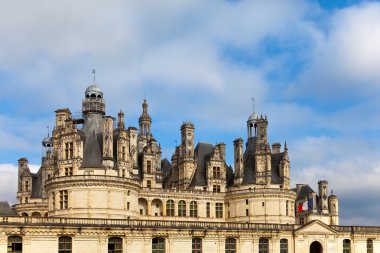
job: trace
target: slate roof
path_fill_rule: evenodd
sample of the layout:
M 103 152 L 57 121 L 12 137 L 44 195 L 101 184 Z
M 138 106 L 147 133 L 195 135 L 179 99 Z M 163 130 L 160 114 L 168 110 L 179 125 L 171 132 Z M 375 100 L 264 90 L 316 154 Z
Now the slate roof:
M 243 156 L 244 176 L 243 181 L 242 179 L 242 184 L 255 184 L 256 182 L 255 178 L 254 176 L 256 171 L 254 153 L 255 146 L 255 142 L 254 138 L 249 138 L 247 144 L 246 149 Z
M 190 185 L 193 186 L 207 186 L 206 177 L 207 173 L 207 169 L 206 164 L 214 149 L 213 145 L 209 143 L 203 143 L 199 142 L 195 149 L 195 155 L 197 158 L 197 167 L 191 183 Z
M 83 160 L 81 168 L 103 168 L 102 161 L 102 152 L 103 146 L 102 148 L 103 128 L 104 120 L 102 116 L 103 115 L 90 113 L 86 117 L 82 131 L 85 135 L 84 148 Z
M 0 201 L 0 216 L 17 216 L 17 213 L 12 209 L 7 201 Z
M 40 169 L 36 174 L 32 173 L 31 172 L 32 182 L 32 191 L 31 198 L 41 198 L 42 196 L 42 170 Z

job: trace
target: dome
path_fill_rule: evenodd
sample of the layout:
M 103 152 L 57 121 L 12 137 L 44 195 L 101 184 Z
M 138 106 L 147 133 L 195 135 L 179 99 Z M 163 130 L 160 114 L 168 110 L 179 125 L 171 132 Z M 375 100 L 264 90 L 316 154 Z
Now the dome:
M 85 92 L 85 96 L 88 97 L 93 97 L 102 98 L 103 96 L 103 94 L 100 88 L 100 87 L 95 84 L 88 86 Z
M 258 116 L 256 113 L 253 113 L 249 116 L 248 121 L 256 121 Z
M 47 137 L 43 139 L 42 144 L 44 146 L 52 146 L 52 141 L 50 137 Z

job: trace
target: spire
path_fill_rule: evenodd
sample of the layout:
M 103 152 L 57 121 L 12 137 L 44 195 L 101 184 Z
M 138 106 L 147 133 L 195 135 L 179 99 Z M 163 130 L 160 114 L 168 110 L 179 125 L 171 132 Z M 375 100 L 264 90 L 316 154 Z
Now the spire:
M 94 69 L 92 70 L 93 76 L 93 84 L 95 84 L 96 76 L 96 70 Z
M 251 98 L 252 102 L 253 109 L 252 113 L 255 114 L 255 98 L 253 97 Z
M 287 151 L 288 151 L 287 144 L 287 143 L 285 139 L 284 150 Z
M 143 111 L 140 117 L 139 116 L 139 121 L 140 135 L 146 136 L 151 135 L 151 125 L 152 121 L 150 116 L 148 112 L 148 104 L 146 99 L 144 98 L 143 104 L 142 105 Z

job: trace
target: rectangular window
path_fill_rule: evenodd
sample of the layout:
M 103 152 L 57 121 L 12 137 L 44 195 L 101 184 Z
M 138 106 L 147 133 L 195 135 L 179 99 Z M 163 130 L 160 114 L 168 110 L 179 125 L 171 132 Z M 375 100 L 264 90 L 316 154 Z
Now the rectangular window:
M 152 172 L 152 164 L 150 160 L 148 160 L 147 163 L 147 174 L 151 174 Z
M 302 217 L 300 217 L 300 225 L 303 225 L 304 223 L 304 218 Z
M 249 216 L 249 209 L 246 209 L 246 216 Z
M 25 203 L 28 203 L 29 202 L 29 198 L 27 197 L 25 197 Z
M 216 203 L 215 210 L 216 218 L 223 218 L 223 203 Z
M 147 188 L 151 188 L 151 180 L 147 180 Z
M 210 202 L 207 202 L 206 205 L 206 217 L 209 218 L 210 218 Z
M 249 204 L 249 200 L 247 198 L 246 200 L 246 205 L 248 205 Z
M 227 238 L 225 242 L 225 253 L 236 253 L 236 239 L 232 238 Z
M 54 211 L 56 205 L 55 204 L 55 194 L 53 191 L 52 196 L 52 207 Z
M 202 239 L 200 238 L 193 238 L 192 241 L 192 253 L 202 253 Z
M 265 238 L 261 238 L 260 240 L 259 238 L 259 253 L 269 253 L 269 240 Z
M 65 159 L 69 159 L 73 158 L 73 143 L 71 142 L 67 142 L 69 143 L 65 143 Z
M 69 168 L 65 168 L 65 176 L 72 176 L 73 174 L 73 168 L 71 167 L 67 167 Z
M 367 242 L 367 253 L 373 253 L 373 240 L 372 239 L 368 239 Z
M 215 167 L 214 165 L 213 170 L 213 178 L 216 179 L 220 179 L 221 174 L 220 171 L 220 167 Z
M 168 200 L 166 203 L 166 215 L 169 216 L 174 216 L 175 209 L 174 205 L 174 201 L 172 200 Z
M 22 243 L 22 237 L 16 236 L 10 236 L 9 238 L 8 236 L 7 251 L 7 252 L 12 253 L 21 253 L 22 251 L 23 246 Z
M 126 148 L 124 147 L 122 147 L 122 161 L 126 161 Z
M 152 253 L 165 253 L 165 239 L 163 238 L 153 238 L 152 241 Z
M 289 201 L 286 201 L 286 216 L 290 215 L 289 214 L 289 206 L 288 208 L 289 204 Z
M 68 191 L 66 190 L 62 191 L 60 191 L 60 209 L 67 209 L 68 207 Z
M 130 210 L 130 202 L 127 202 L 127 210 Z
M 58 252 L 61 253 L 71 253 L 72 251 L 72 239 L 71 237 L 63 236 L 64 237 L 59 237 L 59 242 L 58 244 L 59 248 Z
M 25 191 L 29 191 L 29 181 L 25 181 Z
M 348 239 L 344 239 L 343 242 L 343 253 L 351 253 L 351 241 Z
M 220 185 L 213 185 L 213 192 L 220 192 Z
M 286 239 L 281 239 L 280 242 L 280 253 L 288 253 L 288 240 Z
M 122 253 L 122 238 L 116 237 L 112 237 L 108 239 L 108 253 Z

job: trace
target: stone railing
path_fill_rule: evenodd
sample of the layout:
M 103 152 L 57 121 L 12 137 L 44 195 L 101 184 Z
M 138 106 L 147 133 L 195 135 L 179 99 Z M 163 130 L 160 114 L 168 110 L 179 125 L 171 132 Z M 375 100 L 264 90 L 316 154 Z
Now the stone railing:
M 72 175 L 74 176 L 70 176 L 54 177 L 52 178 L 47 180 L 46 183 L 47 185 L 55 183 L 59 183 L 71 181 L 105 181 L 103 182 L 112 181 L 122 183 L 137 185 L 140 185 L 140 182 L 134 179 L 121 177 L 112 176 L 98 175 Z
M 370 226 L 338 226 L 332 225 L 330 227 L 338 232 L 342 232 L 357 233 L 380 233 L 380 227 Z
M 0 225 L 10 225 L 25 226 L 29 225 L 56 226 L 87 227 L 118 227 L 135 229 L 144 228 L 163 228 L 186 229 L 196 229 L 219 230 L 245 230 L 268 231 L 292 231 L 295 229 L 295 225 L 280 224 L 267 224 L 245 223 L 218 222 L 180 221 L 169 221 L 147 220 L 117 219 L 102 219 L 80 218 L 64 218 L 42 217 L 5 217 L 0 217 Z

